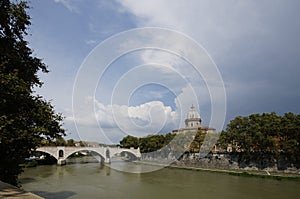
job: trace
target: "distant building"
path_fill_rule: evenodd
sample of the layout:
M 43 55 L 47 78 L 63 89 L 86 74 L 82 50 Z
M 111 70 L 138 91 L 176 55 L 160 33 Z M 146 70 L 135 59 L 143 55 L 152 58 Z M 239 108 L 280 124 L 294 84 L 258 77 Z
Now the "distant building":
M 208 127 L 209 126 L 202 126 L 201 123 L 202 121 L 200 115 L 193 105 L 192 105 L 190 110 L 189 111 L 187 115 L 187 117 L 185 121 L 185 128 L 183 128 L 171 131 L 174 133 L 174 134 L 192 132 L 196 131 L 200 131 L 203 133 L 215 133 L 216 129 Z

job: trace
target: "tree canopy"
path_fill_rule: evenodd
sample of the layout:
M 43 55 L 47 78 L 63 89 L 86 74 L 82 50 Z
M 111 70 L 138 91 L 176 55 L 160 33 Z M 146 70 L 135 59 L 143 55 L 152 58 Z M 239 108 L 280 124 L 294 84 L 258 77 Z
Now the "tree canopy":
M 239 116 L 228 123 L 226 131 L 222 131 L 219 141 L 223 146 L 232 145 L 233 153 L 237 153 L 241 162 L 257 162 L 261 164 L 258 166 L 264 167 L 265 163 L 283 165 L 281 162 L 289 164 L 284 166 L 289 166 L 293 165 L 299 168 L 300 166 L 300 149 L 299 145 L 300 141 L 300 115 L 296 115 L 292 113 L 286 113 L 282 116 L 279 116 L 274 113 L 253 114 L 248 116 Z
M 125 137 L 120 141 L 120 145 L 124 148 L 132 148 L 130 147 L 136 148 L 140 148 L 141 153 L 144 153 L 156 151 L 162 148 L 168 144 L 174 137 L 176 135 L 169 133 L 168 133 L 164 135 L 160 134 L 153 135 L 149 135 L 145 137 L 139 138 L 129 135 Z
M 38 76 L 39 71 L 46 73 L 48 72 L 47 67 L 40 59 L 32 55 L 33 51 L 28 47 L 28 43 L 24 38 L 27 28 L 30 24 L 30 17 L 26 11 L 29 7 L 27 2 L 22 1 L 18 2 L 11 2 L 8 0 L 1 0 L 0 5 L 0 103 L 0 180 L 17 185 L 17 177 L 22 170 L 19 164 L 23 162 L 25 158 L 29 156 L 32 150 L 40 143 L 41 139 L 47 139 L 58 138 L 65 134 L 61 126 L 62 117 L 60 114 L 56 114 L 52 105 L 34 92 L 36 86 L 43 86 Z

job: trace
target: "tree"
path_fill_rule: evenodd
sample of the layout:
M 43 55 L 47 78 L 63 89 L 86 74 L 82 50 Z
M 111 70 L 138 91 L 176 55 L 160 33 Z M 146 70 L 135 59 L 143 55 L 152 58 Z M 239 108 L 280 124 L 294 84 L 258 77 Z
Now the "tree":
M 65 145 L 70 146 L 75 146 L 75 141 L 73 139 L 69 139 L 68 141 L 67 139 L 67 144 Z
M 281 151 L 281 155 L 283 156 L 291 162 L 300 167 L 300 146 L 299 148 L 300 141 L 300 115 L 296 115 L 292 113 L 288 112 L 290 113 L 285 113 L 281 120 L 280 127 L 281 131 L 280 132 L 279 141 L 280 139 L 279 146 Z
M 198 130 L 193 141 L 192 142 L 189 147 L 190 152 L 194 152 L 192 153 L 198 152 L 200 151 L 201 145 L 202 145 L 206 135 L 206 133 L 203 133 L 199 130 Z
M 38 74 L 39 71 L 46 73 L 48 72 L 46 65 L 39 59 L 32 55 L 32 50 L 27 46 L 28 42 L 24 40 L 24 36 L 27 35 L 26 29 L 30 23 L 30 17 L 26 11 L 29 7 L 27 3 L 22 1 L 13 3 L 8 0 L 1 0 L 0 5 L 0 97 L 0 180 L 17 185 L 17 178 L 22 170 L 19 164 L 23 162 L 43 139 L 48 139 L 59 138 L 64 135 L 64 131 L 61 126 L 62 116 L 55 113 L 51 104 L 38 95 L 34 94 L 34 87 L 43 85 L 39 79 Z
M 66 146 L 66 142 L 64 138 L 63 137 L 59 137 L 55 139 L 55 145 L 58 146 Z
M 293 165 L 299 168 L 300 166 L 300 150 L 299 146 L 300 140 L 300 115 L 296 115 L 292 113 L 285 113 L 284 116 L 278 116 L 273 111 L 272 113 L 254 114 L 243 117 L 239 116 L 232 120 L 227 126 L 226 131 L 223 131 L 219 140 L 223 147 L 229 144 L 231 144 L 233 148 L 233 152 L 239 156 L 241 162 L 256 162 L 259 167 L 263 168 L 276 162 L 278 167 L 281 168 L 280 164 L 283 165 Z M 285 168 L 286 166 L 281 167 Z
M 137 137 L 131 136 L 129 135 L 125 137 L 120 141 L 121 146 L 124 148 L 132 148 L 130 147 L 138 148 L 139 144 L 139 141 Z

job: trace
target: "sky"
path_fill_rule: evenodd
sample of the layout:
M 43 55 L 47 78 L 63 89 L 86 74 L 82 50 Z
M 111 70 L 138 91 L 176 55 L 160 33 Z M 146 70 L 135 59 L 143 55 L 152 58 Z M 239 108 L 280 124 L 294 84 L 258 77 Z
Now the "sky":
M 30 7 L 31 25 L 27 39 L 34 55 L 42 59 L 48 66 L 50 74 L 39 74 L 44 84 L 41 88 L 37 88 L 36 92 L 52 102 L 56 110 L 65 116 L 64 127 L 67 131 L 67 139 L 96 141 L 104 143 L 118 143 L 125 135 L 144 136 L 149 134 L 166 133 L 184 126 L 184 120 L 191 105 L 195 105 L 201 116 L 203 125 L 214 127 L 219 131 L 226 128 L 227 124 L 238 115 L 245 116 L 253 113 L 274 112 L 281 115 L 287 112 L 300 113 L 300 77 L 300 29 L 299 14 L 300 0 L 229 0 L 225 1 L 209 0 L 153 0 L 149 1 L 145 0 L 31 0 Z M 144 30 L 152 30 L 149 26 L 154 28 L 148 41 L 142 34 Z M 159 47 L 133 50 L 135 46 L 147 45 Z M 113 53 L 123 52 L 109 60 Z M 199 68 L 192 60 L 199 59 Z M 100 65 L 106 61 L 110 61 L 109 65 Z M 125 54 L 126 49 L 132 50 Z

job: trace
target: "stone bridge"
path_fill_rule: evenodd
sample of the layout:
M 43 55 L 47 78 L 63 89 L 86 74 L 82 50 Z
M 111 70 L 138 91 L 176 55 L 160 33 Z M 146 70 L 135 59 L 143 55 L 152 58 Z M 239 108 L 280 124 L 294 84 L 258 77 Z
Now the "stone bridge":
M 43 152 L 49 154 L 55 158 L 56 158 L 57 162 L 58 165 L 62 165 L 66 163 L 66 159 L 71 155 L 77 152 L 84 151 L 88 151 L 97 153 L 101 157 L 99 160 L 100 163 L 101 159 L 106 163 L 110 163 L 110 159 L 115 155 L 121 154 L 122 152 L 126 152 L 131 154 L 135 156 L 136 158 L 140 158 L 141 156 L 140 150 L 131 148 L 132 149 L 128 149 L 117 147 L 106 147 L 102 146 L 98 147 L 74 147 L 56 146 L 52 147 L 50 146 L 48 147 L 40 147 L 36 149 L 36 151 Z

